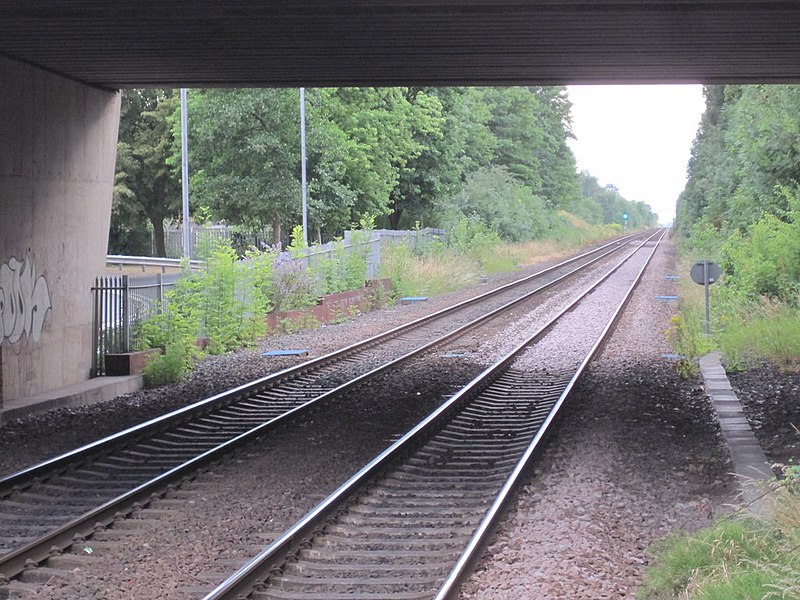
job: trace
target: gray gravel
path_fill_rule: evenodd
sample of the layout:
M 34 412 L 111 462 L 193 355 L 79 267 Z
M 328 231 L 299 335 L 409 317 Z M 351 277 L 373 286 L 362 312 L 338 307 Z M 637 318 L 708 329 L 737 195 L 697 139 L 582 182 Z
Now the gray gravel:
M 651 264 L 609 343 L 576 389 L 539 462 L 496 535 L 475 575 L 463 586 L 462 600 L 525 598 L 586 600 L 632 598 L 651 557 L 647 550 L 653 542 L 678 529 L 694 529 L 705 525 L 732 500 L 735 488 L 728 473 L 730 462 L 699 380 L 682 381 L 663 354 L 671 352 L 664 334 L 676 307 L 655 297 L 675 294 L 676 284 L 663 278 L 674 271 L 674 248 L 668 242 Z
M 673 528 L 702 526 L 732 493 L 727 459 L 698 381 L 682 381 L 661 353 L 670 351 L 664 338 L 672 308 L 653 297 L 674 291 L 663 277 L 675 267 L 670 243 L 657 256 L 614 336 L 575 393 L 537 465 L 475 574 L 465 585 L 462 598 L 630 598 L 649 559 L 646 548 Z M 414 363 L 406 376 L 385 375 L 364 393 L 317 412 L 298 426 L 286 427 L 172 493 L 173 501 L 160 501 L 141 513 L 139 520 L 88 543 L 92 555 L 79 546 L 73 549 L 83 559 L 71 573 L 39 588 L 36 598 L 179 599 L 194 597 L 215 580 L 291 524 L 375 454 L 440 402 L 458 383 L 475 375 L 489 359 L 478 340 L 468 355 L 457 359 L 434 358 Z M 143 414 L 186 403 L 287 364 L 268 361 L 253 353 L 239 353 L 205 362 L 188 383 L 139 394 L 110 403 L 102 409 L 64 411 L 4 427 L 2 444 L 7 451 L 0 466 L 8 470 L 97 435 L 109 423 L 133 422 Z M 465 291 L 412 307 L 398 307 L 311 332 L 267 340 L 267 347 L 303 347 L 318 355 L 475 292 Z M 350 436 L 345 442 L 339 432 L 346 427 Z M 188 513 L 187 507 L 202 507 L 200 513 Z M 532 323 L 525 322 L 519 333 L 530 330 Z

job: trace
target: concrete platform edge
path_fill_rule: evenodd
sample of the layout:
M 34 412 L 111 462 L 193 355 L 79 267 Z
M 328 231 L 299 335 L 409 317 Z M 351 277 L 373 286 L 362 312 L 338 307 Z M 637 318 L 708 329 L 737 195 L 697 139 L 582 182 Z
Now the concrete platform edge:
M 142 375 L 130 375 L 132 376 L 100 377 L 73 385 L 48 391 L 42 394 L 22 398 L 5 400 L 0 411 L 0 427 L 12 420 L 36 414 L 40 414 L 56 408 L 84 406 L 107 401 L 118 396 L 139 391 L 143 388 L 144 383 Z
M 729 449 L 733 466 L 733 473 L 739 482 L 739 499 L 743 506 L 754 513 L 763 515 L 769 513 L 769 507 L 764 495 L 763 483 L 771 479 L 773 475 L 769 461 L 757 441 L 745 416 L 741 402 L 734 392 L 720 361 L 722 355 L 718 352 L 713 352 L 699 359 L 700 370 L 703 376 L 705 390 L 715 410 L 725 442 Z

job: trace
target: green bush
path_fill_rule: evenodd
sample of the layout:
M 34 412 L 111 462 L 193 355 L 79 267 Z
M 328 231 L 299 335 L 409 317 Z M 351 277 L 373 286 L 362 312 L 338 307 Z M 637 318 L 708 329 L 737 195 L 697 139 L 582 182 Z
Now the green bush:
M 800 309 L 783 304 L 764 302 L 759 305 L 752 303 L 745 304 L 737 310 L 729 308 L 732 313 L 729 317 L 730 324 L 722 328 L 715 337 L 720 349 L 725 354 L 729 368 L 745 368 L 758 359 L 766 359 L 784 369 L 797 369 L 800 365 Z
M 745 233 L 736 232 L 726 239 L 722 248 L 722 264 L 726 279 L 726 286 L 735 293 L 742 294 L 751 299 L 763 297 L 796 305 L 800 288 L 800 193 L 797 189 L 781 188 L 780 191 L 789 207 L 780 217 L 765 212 Z
M 168 344 L 164 353 L 154 357 L 148 362 L 143 371 L 146 385 L 151 387 L 181 381 L 191 369 L 193 361 L 192 353 L 181 342 Z
M 461 190 L 447 203 L 451 215 L 448 220 L 458 220 L 464 216 L 475 217 L 504 240 L 511 242 L 520 242 L 543 237 L 550 228 L 550 212 L 543 198 L 536 195 L 503 167 L 484 167 L 469 175 Z
M 780 541 L 776 533 L 764 523 L 754 519 L 737 518 L 721 520 L 712 527 L 693 534 L 680 533 L 669 537 L 656 549 L 659 559 L 656 565 L 647 570 L 645 582 L 638 595 L 645 599 L 687 598 L 708 600 L 761 599 L 770 590 L 766 586 L 773 575 L 763 566 L 774 563 L 779 557 Z

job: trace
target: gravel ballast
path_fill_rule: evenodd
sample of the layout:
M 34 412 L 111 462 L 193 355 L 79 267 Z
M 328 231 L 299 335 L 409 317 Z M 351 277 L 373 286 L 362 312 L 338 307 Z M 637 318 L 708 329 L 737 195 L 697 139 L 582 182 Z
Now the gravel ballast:
M 699 380 L 682 380 L 665 354 L 671 351 L 664 335 L 676 306 L 655 298 L 675 293 L 675 283 L 664 278 L 674 270 L 673 248 L 668 241 L 656 256 L 614 334 L 579 385 L 476 572 L 463 586 L 462 598 L 632 598 L 650 556 L 646 548 L 672 530 L 702 526 L 731 499 L 735 489 L 726 452 Z M 171 515 L 152 521 L 146 516 L 118 541 L 98 546 L 69 577 L 41 588 L 36 598 L 183 599 L 207 585 L 235 559 L 242 561 L 266 543 L 263 531 L 279 534 L 451 392 L 456 380 L 472 377 L 488 360 L 479 348 L 490 349 L 485 341 L 460 360 L 437 358 L 415 362 L 403 380 L 387 374 L 359 399 L 336 405 L 335 410 L 319 411 L 299 425 L 285 428 L 173 492 L 171 501 L 152 506 Z M 63 410 L 9 424 L 0 429 L 0 473 L 11 471 L 94 438 L 291 364 L 289 359 L 267 359 L 255 353 L 244 352 L 205 361 L 186 383 L 143 392 L 97 407 Z M 467 290 L 415 305 L 379 311 L 345 323 L 266 341 L 262 349 L 307 347 L 316 356 L 476 293 Z M 252 496 L 229 492 L 249 482 Z M 239 550 L 234 551 L 217 540 L 234 541 Z M 203 506 L 202 517 L 185 509 Z M 391 392 L 393 403 L 377 401 Z M 324 419 L 329 427 L 315 428 Z

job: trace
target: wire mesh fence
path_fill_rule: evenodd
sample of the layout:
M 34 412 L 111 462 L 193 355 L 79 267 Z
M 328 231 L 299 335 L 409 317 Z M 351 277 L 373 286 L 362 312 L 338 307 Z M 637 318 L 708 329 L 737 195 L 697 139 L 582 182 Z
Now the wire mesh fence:
M 152 274 L 130 275 L 105 275 L 97 278 L 93 287 L 93 343 L 92 376 L 103 376 L 106 372 L 106 355 L 126 353 L 131 351 L 131 333 L 137 323 L 163 310 L 168 299 L 167 293 L 185 273 L 181 272 L 167 273 L 157 272 Z M 387 246 L 406 243 L 417 250 L 444 238 L 444 231 L 435 229 L 425 229 L 417 231 L 376 230 L 369 232 L 369 238 L 360 238 L 356 232 L 346 231 L 343 240 L 326 244 L 312 246 L 304 250 L 304 256 L 295 257 L 287 253 L 281 253 L 286 259 L 299 262 L 312 272 L 322 273 L 322 264 L 328 261 L 327 268 L 346 270 L 346 256 L 351 253 L 362 253 L 365 259 L 365 271 L 362 282 L 378 278 L 380 274 L 381 250 Z M 322 294 L 326 292 L 320 280 L 314 293 Z M 134 264 L 145 261 L 149 264 L 160 259 L 145 258 Z M 198 262 L 191 266 L 204 270 L 204 263 Z M 137 257 L 116 257 L 126 264 L 130 263 L 123 260 Z M 334 272 L 331 277 L 338 278 Z

